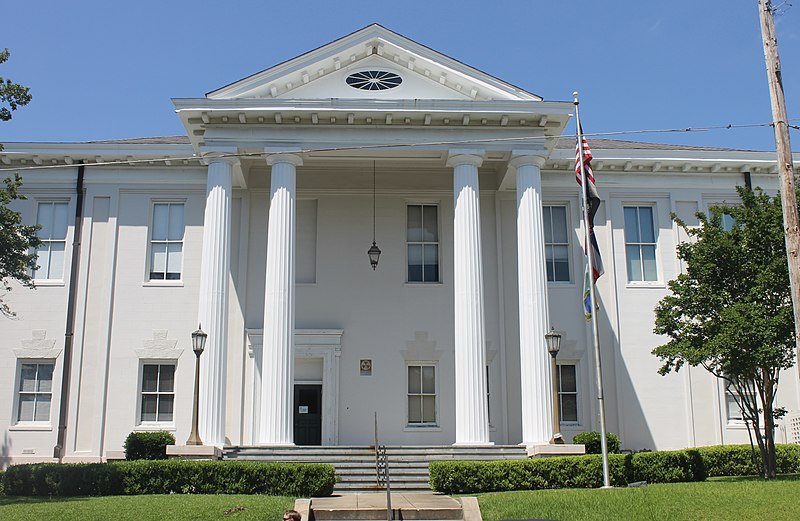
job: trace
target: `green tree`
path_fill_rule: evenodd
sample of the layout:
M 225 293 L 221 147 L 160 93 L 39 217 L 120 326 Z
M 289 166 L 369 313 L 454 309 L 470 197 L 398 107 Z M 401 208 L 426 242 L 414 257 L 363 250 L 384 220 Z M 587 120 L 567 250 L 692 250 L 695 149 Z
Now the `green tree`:
M 755 192 L 739 187 L 740 206 L 710 208 L 710 217 L 698 212 L 700 226 L 691 228 L 674 216 L 673 217 L 692 239 L 677 246 L 678 256 L 684 263 L 687 270 L 669 283 L 671 294 L 662 299 L 656 307 L 655 333 L 668 336 L 669 342 L 652 351 L 664 363 L 658 372 L 664 375 L 678 370 L 685 364 L 703 367 L 717 377 L 725 380 L 741 408 L 750 433 L 758 445 L 764 478 L 770 479 L 776 476 L 774 435 L 775 423 L 785 412 L 774 405 L 781 370 L 791 367 L 794 361 L 794 329 L 780 199 L 771 198 L 759 189 Z M 722 217 L 727 214 L 735 220 L 733 226 L 725 226 Z
M 21 185 L 21 177 L 16 173 L 13 178 L 7 176 L 0 187 L 0 286 L 5 293 L 11 290 L 10 280 L 16 280 L 28 287 L 33 287 L 29 272 L 36 267 L 37 257 L 34 250 L 42 243 L 36 235 L 39 226 L 23 226 L 20 214 L 7 207 L 13 201 L 26 199 L 18 190 Z M 29 88 L 15 83 L 0 76 L 0 121 L 9 121 L 12 117 L 12 112 L 32 101 Z M 0 313 L 9 317 L 15 315 L 3 298 L 4 293 L 0 297 Z M 0 54 L 0 65 L 6 62 L 11 54 L 5 48 Z M 4 147 L 0 143 L 0 151 Z

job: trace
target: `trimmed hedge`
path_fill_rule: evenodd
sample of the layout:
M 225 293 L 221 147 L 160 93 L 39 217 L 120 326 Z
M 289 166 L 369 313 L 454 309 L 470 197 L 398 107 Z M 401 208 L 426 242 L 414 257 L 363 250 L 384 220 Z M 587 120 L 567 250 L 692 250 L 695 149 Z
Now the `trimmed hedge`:
M 335 482 L 334 466 L 322 464 L 266 463 L 243 461 L 219 461 L 143 460 L 110 463 L 86 464 L 36 464 L 11 466 L 5 473 L 5 494 L 18 496 L 91 496 L 186 493 L 203 494 L 255 494 L 305 497 L 331 495 Z
M 175 445 L 175 438 L 171 433 L 162 431 L 154 432 L 131 432 L 127 437 L 123 446 L 124 447 L 126 460 L 163 460 L 167 459 L 166 450 L 166 445 Z
M 593 431 L 588 432 L 583 432 L 575 435 L 572 443 L 585 445 L 585 454 L 601 454 L 601 436 L 599 432 Z M 606 436 L 608 451 L 611 454 L 619 453 L 621 444 L 619 437 L 615 434 L 607 431 Z
M 707 478 L 706 468 L 700 452 L 695 449 L 686 449 L 688 450 L 648 452 L 637 453 L 632 456 L 632 481 L 646 481 L 650 483 L 665 483 L 703 481 Z
M 755 451 L 755 456 L 757 460 L 755 464 L 752 459 L 751 445 L 725 445 L 719 446 L 698 447 L 698 451 L 704 460 L 708 476 L 734 476 L 757 475 L 761 474 L 760 465 L 760 452 L 756 446 Z M 800 473 L 800 445 L 777 444 L 776 449 L 776 469 L 779 474 L 786 473 Z
M 434 461 L 429 464 L 431 489 L 449 494 L 458 493 L 472 493 L 496 491 L 547 489 L 564 488 L 594 488 L 603 486 L 602 457 L 597 455 L 545 458 L 537 459 L 489 461 Z M 611 483 L 616 486 L 625 486 L 629 473 L 630 455 L 610 455 L 609 459 Z

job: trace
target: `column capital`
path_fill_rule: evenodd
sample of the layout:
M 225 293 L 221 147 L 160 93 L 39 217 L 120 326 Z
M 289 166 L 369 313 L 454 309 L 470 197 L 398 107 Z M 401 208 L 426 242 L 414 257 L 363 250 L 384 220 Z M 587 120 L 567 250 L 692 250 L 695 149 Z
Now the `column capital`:
M 232 167 L 240 162 L 240 158 L 233 155 L 237 151 L 225 152 L 216 152 L 207 152 L 202 154 L 201 163 L 207 166 L 213 163 L 219 163 L 223 162 L 228 164 Z
M 512 150 L 509 165 L 515 168 L 525 165 L 533 165 L 540 168 L 544 166 L 547 158 L 545 151 L 536 151 Z
M 279 153 L 277 154 L 271 154 L 266 157 L 266 161 L 269 166 L 272 166 L 279 163 L 288 163 L 294 165 L 295 167 L 303 165 L 303 160 L 301 156 L 297 154 L 287 153 Z
M 471 164 L 477 167 L 480 167 L 484 159 L 485 151 L 480 149 L 452 149 L 448 151 L 447 166 L 454 167 L 466 164 Z

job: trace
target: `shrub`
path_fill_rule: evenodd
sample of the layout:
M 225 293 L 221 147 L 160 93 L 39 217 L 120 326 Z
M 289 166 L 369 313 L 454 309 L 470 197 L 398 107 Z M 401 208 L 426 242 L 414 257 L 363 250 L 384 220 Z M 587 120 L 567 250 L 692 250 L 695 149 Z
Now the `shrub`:
M 760 462 L 761 458 L 758 449 L 755 450 L 755 463 L 750 445 L 724 445 L 716 446 L 701 447 L 697 449 L 702 457 L 709 476 L 734 476 L 757 475 L 761 474 Z M 800 472 L 800 445 L 776 445 L 776 473 L 795 473 Z
M 160 460 L 167 459 L 166 452 L 166 445 L 175 445 L 175 438 L 171 433 L 159 431 L 157 432 L 131 432 L 127 437 L 124 443 L 125 454 L 126 460 Z
M 650 483 L 666 483 L 700 481 L 704 481 L 707 475 L 705 466 L 701 455 L 696 449 L 686 449 L 688 450 L 648 452 L 637 453 L 632 456 L 633 481 L 646 481 Z
M 473 493 L 495 491 L 548 489 L 561 488 L 595 488 L 603 486 L 602 457 L 595 455 L 560 457 L 522 460 L 487 461 L 436 461 L 429 464 L 431 489 L 446 493 Z M 609 459 L 611 484 L 621 487 L 627 483 L 630 472 L 630 455 L 611 455 Z
M 601 436 L 599 432 L 593 431 L 580 433 L 574 436 L 573 443 L 585 445 L 586 454 L 601 454 Z M 611 432 L 607 432 L 606 435 L 608 450 L 610 454 L 614 454 L 619 453 L 621 442 L 618 436 Z
M 0 471 L 0 496 L 1 496 L 5 495 L 4 478 L 5 472 L 1 470 Z
M 159 494 L 182 493 L 213 494 L 253 494 L 299 496 L 319 496 L 331 494 L 335 483 L 334 469 L 331 465 L 317 464 L 267 463 L 243 461 L 183 461 L 177 460 L 155 461 L 141 460 L 99 464 L 44 464 L 16 465 L 9 468 L 6 474 L 6 490 L 9 495 L 24 496 L 77 496 Z

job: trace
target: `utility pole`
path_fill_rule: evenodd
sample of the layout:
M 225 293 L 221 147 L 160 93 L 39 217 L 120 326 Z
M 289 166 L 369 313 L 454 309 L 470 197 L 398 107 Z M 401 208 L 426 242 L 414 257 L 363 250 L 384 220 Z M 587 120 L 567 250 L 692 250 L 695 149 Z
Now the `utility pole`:
M 762 36 L 770 94 L 776 145 L 778 171 L 781 177 L 780 190 L 790 283 L 793 306 L 796 340 L 796 364 L 800 373 L 800 227 L 798 221 L 798 215 L 787 113 L 782 82 L 781 68 L 771 0 L 758 0 Z

